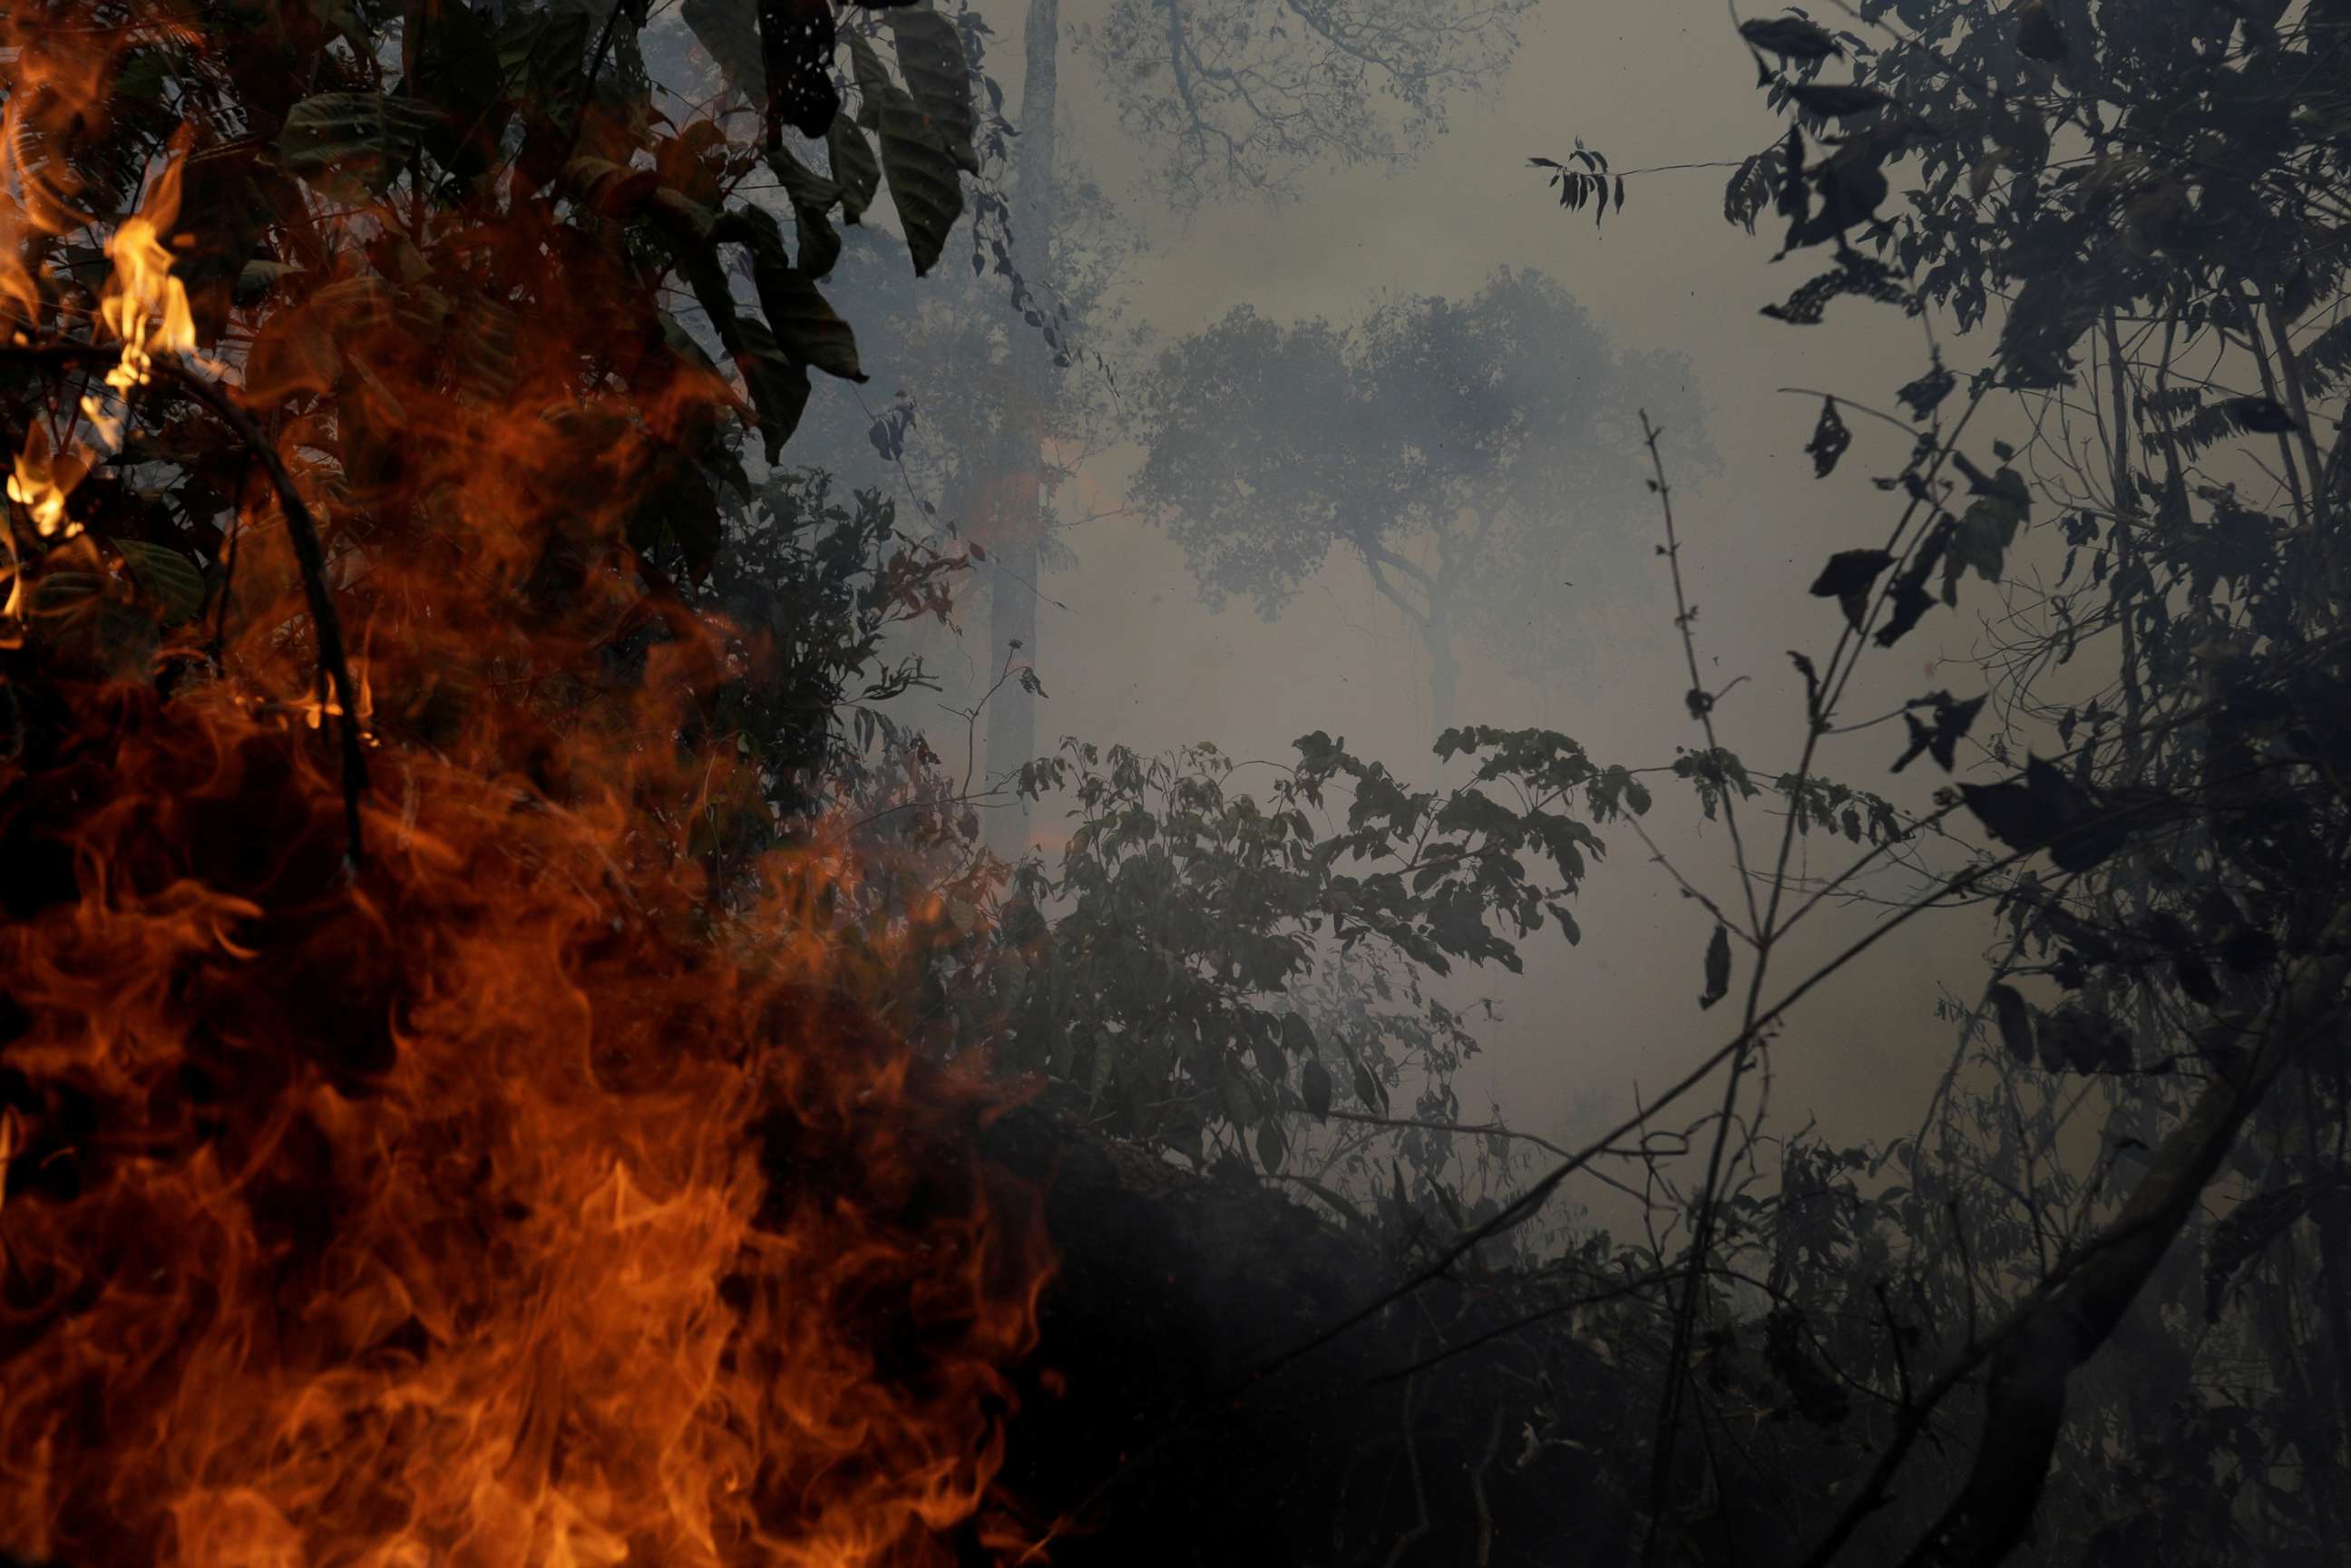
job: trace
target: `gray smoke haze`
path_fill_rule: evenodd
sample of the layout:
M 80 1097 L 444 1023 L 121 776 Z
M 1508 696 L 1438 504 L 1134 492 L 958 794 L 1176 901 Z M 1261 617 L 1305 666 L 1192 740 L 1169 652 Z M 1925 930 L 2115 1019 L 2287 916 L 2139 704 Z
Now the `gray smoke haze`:
M 1682 356 L 1705 428 L 1666 433 L 1706 685 L 1728 692 L 1716 716 L 1721 739 L 1761 773 L 1792 767 L 1802 738 L 1802 690 L 1785 651 L 1826 647 L 1836 614 L 1805 591 L 1827 553 L 1877 540 L 1892 513 L 1867 476 L 1900 466 L 1902 436 L 1856 419 L 1855 457 L 1823 481 L 1802 455 L 1820 400 L 1782 388 L 1820 388 L 1885 406 L 1926 358 L 1918 325 L 1856 306 L 1800 329 L 1759 316 L 1812 266 L 1771 267 L 1772 242 L 1726 224 L 1721 196 L 1730 168 L 1780 129 L 1752 88 L 1753 62 L 1712 0 L 1539 6 L 1523 18 L 1516 59 L 1489 89 L 1455 95 L 1445 131 L 1408 162 L 1304 169 L 1287 200 L 1221 198 L 1179 213 L 1149 188 L 1144 152 L 1123 133 L 1114 99 L 1077 37 L 1102 21 L 1107 0 L 1064 0 L 1059 145 L 1064 183 L 1098 185 L 1118 214 L 1093 235 L 1121 252 L 1079 341 L 1111 359 L 1111 372 L 1081 360 L 1086 395 L 1115 403 L 1150 361 L 1131 343 L 1165 344 L 1246 306 L 1271 320 L 1352 322 L 1405 295 L 1472 296 L 1501 267 L 1538 270 L 1570 291 L 1618 350 Z M 1426 662 L 1412 629 L 1353 563 L 1336 558 L 1271 622 L 1242 601 L 1210 610 L 1167 533 L 1123 509 L 1140 451 L 1115 439 L 1084 454 L 1056 495 L 1069 554 L 1038 583 L 1039 746 L 1070 736 L 1155 750 L 1206 739 L 1238 758 L 1286 760 L 1295 737 L 1321 728 L 1418 783 L 1437 781 Z M 1710 918 L 1632 833 L 1619 829 L 1579 904 L 1580 947 L 1547 932 L 1530 945 L 1526 975 L 1471 971 L 1447 987 L 1452 1001 L 1493 1000 L 1484 1056 L 1458 1080 L 1467 1115 L 1494 1104 L 1514 1127 L 1569 1137 L 1679 1075 L 1736 1027 L 1696 1007 Z M 1938 976 L 1959 977 L 1983 937 L 1980 923 L 1944 915 L 1914 922 L 1794 1013 L 1773 1060 L 1773 1123 L 1790 1128 L 1816 1114 L 1832 1140 L 1902 1133 L 1947 1063 L 1952 1036 L 1933 1013 Z M 1644 577 L 1587 573 L 1558 585 L 1552 612 L 1604 629 L 1593 656 L 1526 679 L 1472 645 L 1465 650 L 1458 721 L 1560 728 L 1605 761 L 1655 767 L 1703 742 L 1684 706 L 1687 678 L 1661 561 Z M 1970 673 L 1940 669 L 1939 655 L 1965 656 L 1972 622 L 1948 617 L 1869 664 L 1845 713 L 1875 715 Z M 1661 851 L 1712 897 L 1740 900 L 1724 831 L 1683 794 L 1664 794 L 1646 825 Z M 1530 156 L 1565 156 L 1580 137 L 1634 174 L 1625 206 L 1602 225 L 1560 209 Z M 1899 725 L 1855 736 L 1823 754 L 1832 776 L 1918 805 L 1927 781 L 1886 779 Z M 1826 909 L 1781 954 L 1773 995 L 1865 929 L 1868 911 Z M 977 604 L 963 614 L 960 644 L 927 647 L 962 703 L 1001 660 Z M 990 62 L 1019 120 L 1023 0 L 988 0 Z M 933 705 L 906 715 L 959 750 L 964 724 Z M 1609 524 L 1638 530 L 1635 559 L 1663 538 L 1653 509 Z M 1037 847 L 1053 853 L 1060 809 L 1048 801 L 1034 823 Z M 856 419 L 893 387 L 893 368 L 868 357 L 877 379 Z M 963 269 L 942 290 L 1001 289 Z M 1708 445 L 1720 463 L 1700 476 L 1690 454 Z M 1560 526 L 1585 523 L 1564 501 Z

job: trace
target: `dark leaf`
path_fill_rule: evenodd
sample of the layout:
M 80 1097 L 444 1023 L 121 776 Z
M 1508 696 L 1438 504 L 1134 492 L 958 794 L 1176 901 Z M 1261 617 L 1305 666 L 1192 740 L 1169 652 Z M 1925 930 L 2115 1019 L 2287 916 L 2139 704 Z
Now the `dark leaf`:
M 1879 646 L 1891 646 L 1912 629 L 1935 601 L 1925 586 L 1948 547 L 1952 534 L 1952 522 L 1947 517 L 1941 519 L 1922 541 L 1911 561 L 1898 579 L 1889 600 L 1886 618 L 1874 639 Z
M 2260 434 L 2283 434 L 2301 428 L 2289 412 L 2274 400 L 2258 397 L 2240 397 L 2228 400 L 2221 405 L 2230 419 L 2243 431 Z
M 2218 948 L 2218 956 L 2228 967 L 2241 974 L 2259 974 L 2268 969 L 2278 957 L 2279 946 L 2274 937 L 2259 926 L 2248 924 L 2236 926 L 2223 937 Z
M 1834 398 L 1824 398 L 1820 414 L 1810 440 L 1804 450 L 1813 460 L 1816 478 L 1830 475 L 1852 442 L 1851 433 L 1839 415 Z
M 846 116 L 836 118 L 826 136 L 832 177 L 840 187 L 843 221 L 857 225 L 878 191 L 882 178 L 882 167 L 871 142 L 856 122 Z
M 2010 1058 L 2020 1066 L 2032 1066 L 2036 1050 L 2031 1010 L 2022 996 L 2015 988 L 2004 983 L 1997 983 L 1990 988 L 1990 996 L 2002 1044 Z
M 1946 693 L 1938 692 L 1931 696 L 1933 724 L 1922 724 L 1912 711 L 1906 709 L 1904 716 L 1910 733 L 1910 744 L 1890 770 L 1897 773 L 1923 751 L 1930 756 L 1947 773 L 1954 768 L 1957 744 L 1965 737 L 1986 700 L 1982 695 L 1964 703 L 1955 703 Z
M 334 201 L 357 202 L 383 190 L 421 148 L 428 132 L 440 124 L 440 115 L 423 100 L 371 92 L 330 92 L 305 98 L 288 109 L 277 140 L 282 164 Z
M 799 363 L 852 382 L 863 382 L 867 378 L 861 369 L 854 332 L 824 298 L 813 281 L 797 268 L 772 258 L 754 258 L 754 278 L 763 311 L 782 353 Z
M 1709 1008 L 1721 1000 L 1728 993 L 1730 977 L 1731 958 L 1727 927 L 1718 925 L 1710 936 L 1704 957 L 1704 973 L 1705 989 L 1698 999 L 1701 1009 Z
M 1849 84 L 1798 84 L 1790 86 L 1790 94 L 1799 106 L 1808 113 L 1823 118 L 1841 118 L 1868 113 L 1893 102 L 1889 96 L 1875 89 Z
M 1319 1060 L 1309 1058 L 1301 1070 L 1301 1085 L 1303 1101 L 1309 1112 L 1318 1117 L 1326 1116 L 1331 1107 L 1333 1084 L 1329 1071 Z
M 116 544 L 133 577 L 163 612 L 164 624 L 172 625 L 194 620 L 201 612 L 207 596 L 204 576 L 194 564 L 175 550 L 141 540 L 124 539 Z
M 1740 25 L 1740 35 L 1755 49 L 1788 59 L 1811 61 L 1843 56 L 1843 49 L 1826 31 L 1805 18 L 1790 16 L 1775 18 L 1748 20 Z
M 826 135 L 840 110 L 841 101 L 831 70 L 838 35 L 830 0 L 758 0 L 758 22 L 767 92 L 767 138 L 769 147 L 780 146 L 780 125 L 789 124 L 810 139 Z
M 1814 597 L 1836 597 L 1850 624 L 1858 629 L 1866 615 L 1869 596 L 1878 577 L 1896 559 L 1883 549 L 1843 551 L 1832 557 L 1809 591 Z
M 1280 1047 L 1291 1055 L 1311 1061 L 1316 1054 L 1317 1043 L 1311 1028 L 1302 1016 L 1293 1011 L 1283 1014 L 1280 1025 Z
M 1285 1080 L 1287 1076 L 1281 1052 L 1276 1044 L 1268 1035 L 1259 1033 L 1251 1040 L 1252 1053 L 1259 1071 L 1270 1082 L 1278 1084 Z
M 2106 808 L 2050 762 L 2035 758 L 2029 759 L 2023 781 L 1984 786 L 1960 784 L 1960 794 L 1969 809 L 1998 841 L 2022 853 L 2047 849 L 2061 870 L 2089 870 L 2120 848 L 2126 832 L 2121 824 L 2103 820 Z
M 2067 52 L 2067 42 L 2044 0 L 2025 0 L 2017 9 L 2017 46 L 2021 53 L 2031 58 L 2050 62 L 2064 60 Z
M 1909 408 L 1914 419 L 1925 421 L 1957 385 L 1957 376 L 1949 370 L 1938 364 L 1927 373 L 1901 387 L 1896 395 Z
M 806 369 L 778 351 L 764 323 L 747 319 L 740 325 L 747 350 L 737 358 L 758 413 L 758 424 L 766 444 L 770 464 L 779 460 L 783 444 L 795 431 L 812 391 Z
M 902 75 L 914 102 L 926 116 L 943 145 L 964 172 L 977 175 L 980 167 L 973 144 L 976 118 L 971 94 L 971 73 L 956 26 L 946 15 L 927 8 L 894 10 L 888 19 Z
M 767 102 L 767 78 L 761 39 L 759 8 L 756 0 L 682 0 L 681 16 L 695 37 L 719 67 L 728 87 L 752 106 Z
M 2219 1320 L 2230 1284 L 2238 1272 L 2308 1211 L 2315 1201 L 2331 1197 L 2340 1202 L 2343 1192 L 2341 1177 L 2289 1186 L 2262 1193 L 2233 1208 L 2216 1224 L 2208 1245 L 2204 1274 L 2207 1322 Z
M 865 110 L 880 142 L 880 163 L 906 235 L 916 274 L 926 274 L 942 255 L 946 238 L 964 209 L 957 162 L 940 132 L 905 89 L 887 81 L 870 48 L 852 35 L 852 52 Z
M 2223 998 L 2221 989 L 2210 965 L 2199 956 L 2193 954 L 2181 954 L 2174 959 L 2174 973 L 2183 993 L 2200 1006 L 2216 1007 Z

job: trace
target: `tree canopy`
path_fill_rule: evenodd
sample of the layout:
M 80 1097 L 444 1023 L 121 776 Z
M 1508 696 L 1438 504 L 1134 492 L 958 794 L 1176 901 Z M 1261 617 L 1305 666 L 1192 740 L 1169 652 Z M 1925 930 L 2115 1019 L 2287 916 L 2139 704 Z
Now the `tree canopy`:
M 1507 667 L 1529 674 L 1591 654 L 1603 640 L 1575 607 L 1646 587 L 1650 552 L 1637 407 L 1672 423 L 1696 466 L 1707 461 L 1698 396 L 1687 365 L 1664 353 L 1618 350 L 1565 289 L 1534 270 L 1504 270 L 1467 300 L 1416 297 L 1388 301 L 1350 326 L 1318 319 L 1284 326 L 1244 307 L 1165 350 L 1136 399 L 1147 455 L 1132 488 L 1134 501 L 1180 544 L 1209 603 L 1243 596 L 1271 618 L 1334 556 L 1353 560 L 1408 621 L 1427 649 L 1438 728 L 1449 726 L 1458 668 L 1454 639 L 1474 640 Z

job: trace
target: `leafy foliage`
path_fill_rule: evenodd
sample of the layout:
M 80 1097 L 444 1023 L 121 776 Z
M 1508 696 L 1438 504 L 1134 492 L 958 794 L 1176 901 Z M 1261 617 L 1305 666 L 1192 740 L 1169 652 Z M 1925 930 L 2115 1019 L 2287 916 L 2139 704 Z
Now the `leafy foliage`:
M 1502 272 L 1468 301 L 1415 298 L 1388 303 L 1353 329 L 1318 319 L 1285 327 L 1243 308 L 1165 351 L 1137 399 L 1148 451 L 1133 497 L 1181 544 L 1210 603 L 1242 594 L 1273 615 L 1333 556 L 1353 559 L 1416 625 L 1431 656 L 1438 729 L 1448 727 L 1455 638 L 1472 638 L 1518 668 L 1532 670 L 1565 654 L 1577 617 L 1559 612 L 1571 590 L 1593 595 L 1646 577 L 1648 549 L 1631 531 L 1648 525 L 1634 407 L 1642 402 L 1694 434 L 1698 422 L 1685 368 L 1664 357 L 1617 353 L 1566 293 L 1537 274 Z

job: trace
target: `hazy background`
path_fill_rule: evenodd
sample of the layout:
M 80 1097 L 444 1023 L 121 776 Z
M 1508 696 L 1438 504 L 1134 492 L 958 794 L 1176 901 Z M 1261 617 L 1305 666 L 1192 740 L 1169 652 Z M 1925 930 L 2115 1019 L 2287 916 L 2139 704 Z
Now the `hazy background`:
M 1385 294 L 1473 295 L 1498 267 L 1539 268 L 1573 293 L 1620 348 L 1667 350 L 1688 357 L 1721 467 L 1679 495 L 1685 570 L 1709 686 L 1745 677 L 1717 712 L 1721 738 L 1763 777 L 1792 765 L 1802 737 L 1802 691 L 1785 651 L 1826 653 L 1839 624 L 1834 606 L 1804 592 L 1828 552 L 1880 542 L 1893 513 L 1867 476 L 1900 467 L 1903 436 L 1854 415 L 1855 449 L 1825 481 L 1802 455 L 1820 403 L 1780 387 L 1830 389 L 1882 406 L 1927 364 L 1921 327 L 1886 308 L 1842 300 L 1818 327 L 1792 328 L 1757 314 L 1822 266 L 1812 253 L 1775 267 L 1771 225 L 1750 237 L 1721 215 L 1727 167 L 1784 131 L 1754 87 L 1755 67 L 1716 0 L 1589 0 L 1531 11 L 1514 63 L 1492 89 L 1455 95 L 1446 133 L 1404 166 L 1310 170 L 1288 202 L 1227 201 L 1179 217 L 1150 193 L 1089 56 L 1063 41 L 1061 163 L 1101 183 L 1140 241 L 1114 292 L 1126 321 L 1165 341 L 1248 304 L 1274 319 L 1360 318 Z M 1236 757 L 1286 758 L 1297 735 L 1322 728 L 1415 781 L 1437 781 L 1423 655 L 1409 628 L 1350 559 L 1333 562 L 1277 621 L 1202 604 L 1181 552 L 1159 530 L 1117 510 L 1140 453 L 1117 446 L 1093 456 L 1058 497 L 1065 517 L 1102 513 L 1064 536 L 1077 561 L 1043 578 L 1038 643 L 1040 747 L 1066 734 L 1151 750 L 1210 739 Z M 1572 1137 L 1676 1077 L 1733 1033 L 1749 957 L 1740 951 L 1729 1003 L 1700 1014 L 1700 956 L 1712 922 L 1622 828 L 1577 905 L 1585 940 L 1573 949 L 1548 930 L 1528 945 L 1526 976 L 1476 971 L 1450 988 L 1450 1000 L 1495 999 L 1485 1054 L 1456 1082 L 1470 1118 L 1492 1103 L 1523 1131 Z M 1932 1012 L 1937 978 L 1965 975 L 1983 936 L 1980 919 L 1944 914 L 1915 922 L 1797 1012 L 1773 1053 L 1772 1123 L 1788 1131 L 1815 1114 L 1833 1139 L 1909 1132 L 1954 1042 Z M 1465 644 L 1460 721 L 1558 727 L 1608 763 L 1660 764 L 1702 741 L 1682 706 L 1686 679 L 1661 563 L 1646 581 L 1562 584 L 1556 612 L 1639 627 L 1592 667 L 1558 667 L 1539 682 L 1512 678 Z M 1874 717 L 1937 685 L 1974 695 L 1975 672 L 1938 663 L 1968 655 L 1976 623 L 1967 609 L 1932 615 L 1892 653 L 1875 653 L 1840 716 Z M 1633 175 L 1626 206 L 1596 233 L 1589 214 L 1562 213 L 1529 156 L 1566 154 L 1579 135 L 1624 170 L 1721 162 L 1727 166 Z M 1724 831 L 1666 781 L 1647 825 L 1664 851 L 1717 897 L 1738 898 Z M 1901 745 L 1898 721 L 1829 745 L 1821 764 L 1834 778 L 1918 806 L 1938 779 L 1885 773 Z M 1784 950 L 1767 1000 L 1865 927 L 1867 911 L 1827 911 Z M 1018 121 L 1023 0 L 983 0 L 996 38 L 988 58 Z M 984 610 L 964 617 L 964 674 L 990 664 Z M 1750 805 L 1750 837 L 1776 846 L 1779 820 Z M 1833 871 L 1851 847 L 1815 839 L 1812 864 Z M 1065 28 L 1091 21 L 1102 0 L 1063 0 Z M 868 354 L 869 400 L 891 388 L 893 370 Z M 934 732 L 960 752 L 963 722 L 932 712 Z M 1049 803 L 1036 820 L 1037 842 L 1050 852 L 1059 810 Z M 1979 359 L 1963 342 L 1950 358 L 1963 373 Z

